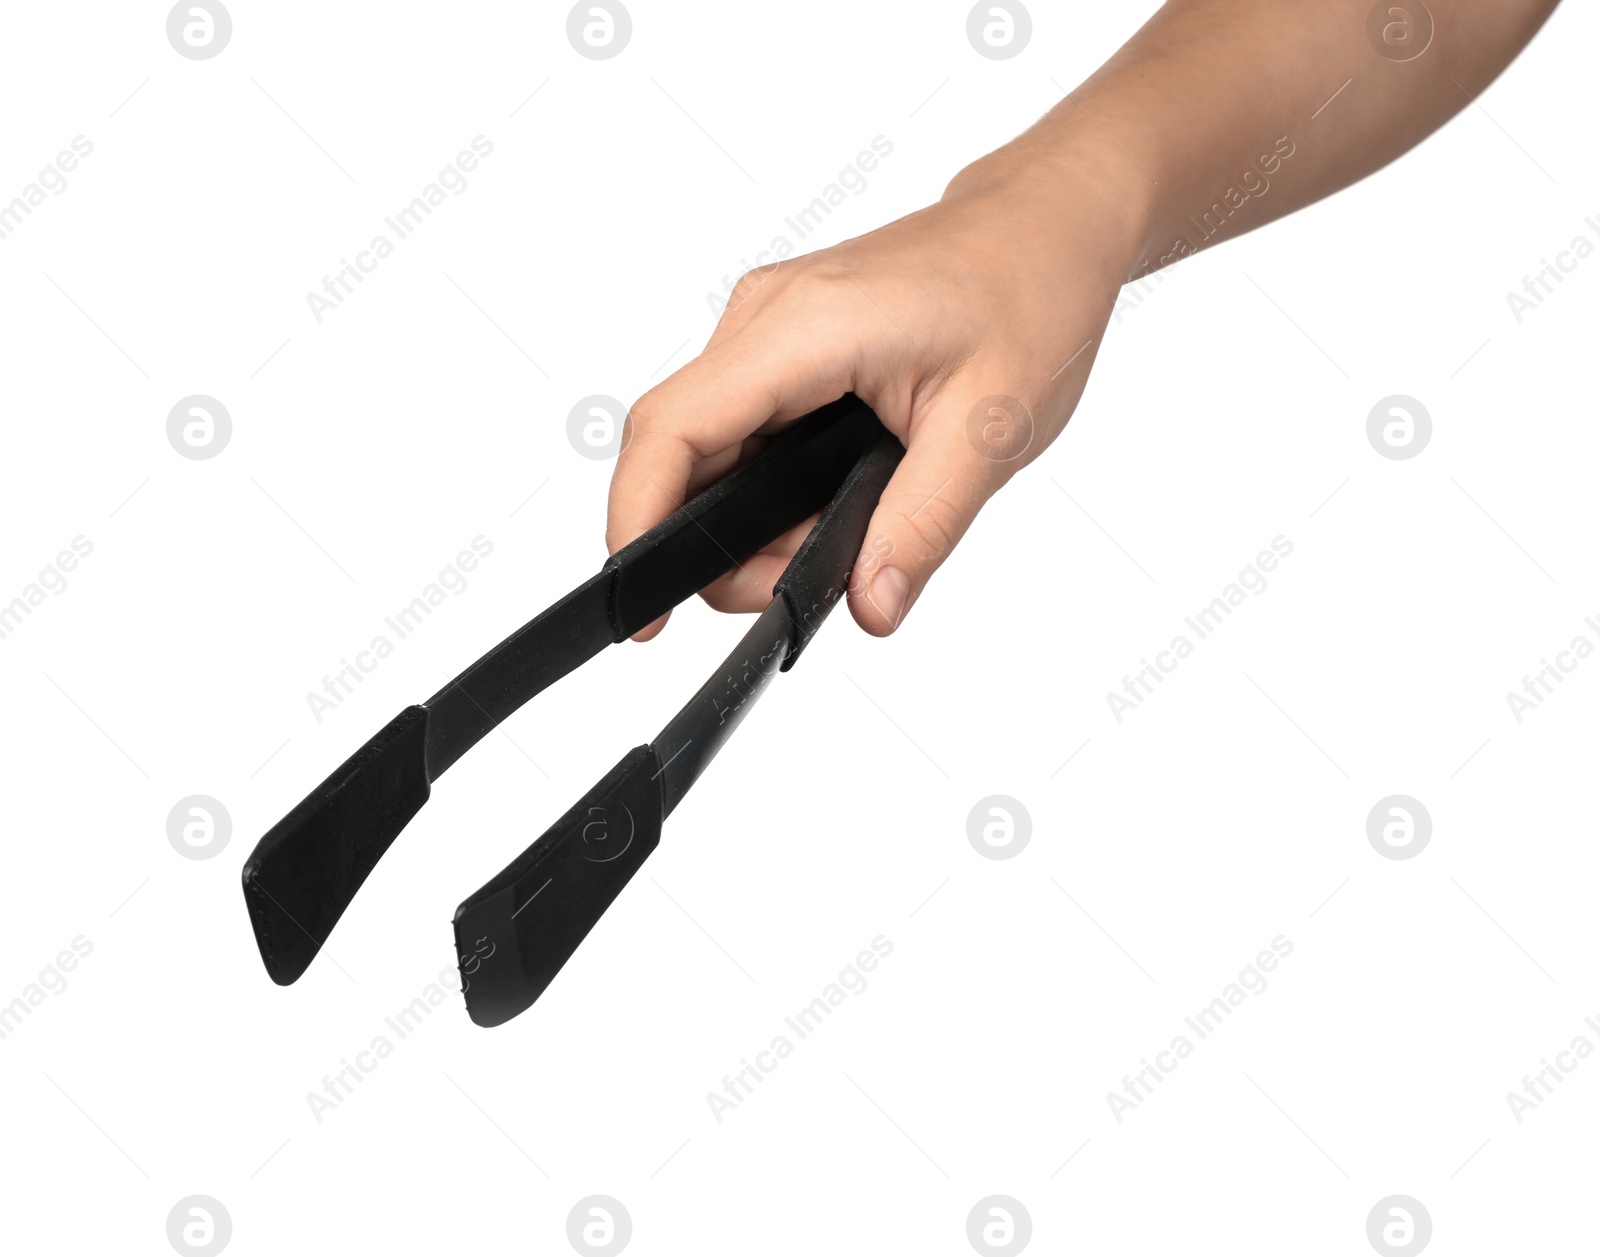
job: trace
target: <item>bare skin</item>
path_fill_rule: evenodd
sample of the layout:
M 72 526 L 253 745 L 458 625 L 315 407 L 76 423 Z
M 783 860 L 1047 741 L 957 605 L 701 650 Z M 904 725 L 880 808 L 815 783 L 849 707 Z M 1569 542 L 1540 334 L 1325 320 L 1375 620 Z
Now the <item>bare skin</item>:
M 867 401 L 908 452 L 880 501 L 850 583 L 849 604 L 856 621 L 874 636 L 892 633 L 988 499 L 1061 433 L 1079 402 L 1120 289 L 1127 281 L 1321 199 L 1384 166 L 1432 133 L 1486 88 L 1541 27 L 1558 0 L 1426 0 L 1394 0 L 1368 35 L 1372 0 L 1171 0 L 1106 64 L 1023 135 L 957 173 L 939 202 L 868 234 L 744 277 L 702 354 L 636 402 L 611 485 L 606 543 L 613 552 L 665 517 L 702 486 L 721 477 L 785 424 L 851 390 Z M 702 592 L 709 604 L 724 611 L 758 611 L 811 524 L 806 522 Z M 645 641 L 661 630 L 665 617 L 636 636 Z

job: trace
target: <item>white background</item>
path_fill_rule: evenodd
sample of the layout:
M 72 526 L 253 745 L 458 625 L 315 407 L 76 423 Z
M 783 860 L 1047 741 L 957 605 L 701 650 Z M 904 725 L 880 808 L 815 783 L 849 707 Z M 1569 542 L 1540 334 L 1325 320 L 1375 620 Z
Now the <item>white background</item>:
M 1035 4 L 1032 44 L 1009 62 L 973 53 L 963 4 L 633 5 L 633 42 L 613 61 L 584 60 L 565 39 L 565 5 L 343 6 L 234 3 L 231 44 L 208 62 L 175 53 L 160 5 L 11 6 L 0 61 L 0 197 L 16 196 L 78 134 L 95 150 L 0 246 L 5 399 L 0 601 L 10 601 L 79 534 L 94 551 L 0 646 L 8 830 L 0 888 L 0 1002 L 17 997 L 80 934 L 94 950 L 0 1045 L 6 1245 L 15 1251 L 165 1253 L 168 1209 L 195 1192 L 225 1204 L 237 1253 L 564 1252 L 567 1211 L 592 1192 L 624 1202 L 641 1253 L 967 1253 L 967 1211 L 995 1192 L 1026 1205 L 1036 1252 L 1364 1253 L 1372 1204 L 1400 1192 L 1426 1204 L 1438 1253 L 1571 1252 L 1590 1226 L 1600 1062 L 1587 1061 L 1519 1125 L 1505 1098 L 1599 1016 L 1592 772 L 1600 662 L 1587 662 L 1520 724 L 1504 698 L 1600 614 L 1590 487 L 1599 451 L 1591 368 L 1600 260 L 1589 260 L 1519 325 L 1505 297 L 1600 215 L 1588 108 L 1600 14 L 1568 4 L 1498 85 L 1406 160 L 1325 204 L 1180 266 L 1116 320 L 1068 433 L 991 505 L 893 640 L 870 641 L 841 615 L 769 694 L 670 823 L 661 848 L 532 1011 L 484 1032 L 451 999 L 319 1123 L 305 1098 L 452 963 L 451 912 L 697 688 L 743 629 L 695 604 L 652 646 L 620 646 L 515 716 L 444 778 L 298 985 L 279 990 L 262 973 L 237 881 L 254 840 L 373 731 L 599 566 L 608 465 L 570 448 L 566 412 L 589 393 L 631 399 L 693 355 L 713 326 L 707 300 L 879 134 L 894 151 L 805 247 L 858 234 L 930 201 L 962 164 L 1015 134 L 1113 51 L 1149 6 Z M 469 182 L 320 325 L 305 298 L 479 134 L 495 145 Z M 469 583 L 319 724 L 305 698 L 479 534 L 494 546 Z M 1118 724 L 1105 698 L 1279 534 L 1294 553 L 1139 709 Z M 1294 949 L 1256 994 L 1120 1124 L 1105 1099 L 1280 934 Z M 720 1124 L 705 1099 L 880 934 L 894 946 L 868 982 Z M 180 459 L 164 432 L 174 402 L 201 392 L 227 405 L 234 434 L 216 459 Z M 1423 401 L 1435 427 L 1421 456 L 1391 462 L 1367 444 L 1367 412 L 1391 393 Z M 1416 859 L 1384 860 L 1366 840 L 1367 812 L 1393 792 L 1424 802 L 1434 836 Z M 200 792 L 225 803 L 234 832 L 217 859 L 180 859 L 165 835 L 174 802 Z M 967 841 L 968 810 L 993 793 L 1026 806 L 1033 839 L 1015 859 L 984 860 Z

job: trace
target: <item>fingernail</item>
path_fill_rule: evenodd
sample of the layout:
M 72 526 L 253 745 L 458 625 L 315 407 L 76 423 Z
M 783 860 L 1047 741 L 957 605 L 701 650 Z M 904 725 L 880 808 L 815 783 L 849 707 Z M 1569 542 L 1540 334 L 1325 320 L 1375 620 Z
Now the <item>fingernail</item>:
M 911 587 L 909 577 L 901 570 L 892 566 L 885 566 L 877 574 L 872 582 L 869 598 L 875 608 L 889 621 L 891 629 L 897 628 L 907 609 Z

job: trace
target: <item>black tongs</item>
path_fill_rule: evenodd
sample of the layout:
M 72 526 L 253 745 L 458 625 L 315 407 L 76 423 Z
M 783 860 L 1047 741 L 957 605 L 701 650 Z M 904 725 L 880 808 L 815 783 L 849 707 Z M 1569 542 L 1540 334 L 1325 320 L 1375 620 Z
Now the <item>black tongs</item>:
M 430 786 L 462 755 L 524 703 L 613 643 L 626 639 L 821 509 L 821 517 L 774 587 L 772 602 L 712 677 L 651 742 L 631 749 L 588 793 L 505 869 L 459 906 L 454 919 L 456 950 L 468 1012 L 478 1025 L 498 1026 L 532 1005 L 658 843 L 662 826 L 775 673 L 788 670 L 844 592 L 872 513 L 904 450 L 863 401 L 848 394 L 783 430 L 762 452 L 606 561 L 599 572 L 483 656 L 425 703 L 406 708 L 261 838 L 243 868 L 244 892 L 263 962 L 275 983 L 291 984 L 304 972 L 379 859 L 429 797 Z

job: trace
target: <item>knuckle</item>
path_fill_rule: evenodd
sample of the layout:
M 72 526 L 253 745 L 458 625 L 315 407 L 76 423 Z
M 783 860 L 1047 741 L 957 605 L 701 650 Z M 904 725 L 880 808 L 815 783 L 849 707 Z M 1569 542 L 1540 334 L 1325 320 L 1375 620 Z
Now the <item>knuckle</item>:
M 795 269 L 785 285 L 784 293 L 799 301 L 816 302 L 833 300 L 850 282 L 848 274 L 842 266 L 826 259 L 810 261 L 807 265 Z
M 776 277 L 779 272 L 779 264 L 766 266 L 757 266 L 743 272 L 735 282 L 733 291 L 741 297 L 747 297 Z
M 656 385 L 638 398 L 629 410 L 624 425 L 634 431 L 653 429 L 659 426 L 660 419 L 664 411 L 663 385 Z
M 763 284 L 769 277 L 757 269 L 742 273 L 727 290 L 727 299 L 718 318 L 718 327 L 725 327 L 737 322 L 743 313 L 749 313 L 752 307 L 747 304 L 761 292 Z
M 734 326 L 750 315 L 763 308 L 775 297 L 784 291 L 802 268 L 797 267 L 797 259 L 784 260 L 780 259 L 751 267 L 743 272 L 730 284 L 726 284 L 727 299 L 718 320 L 718 328 Z
M 635 401 L 624 418 L 619 461 L 632 461 L 629 456 L 641 436 L 649 441 L 678 434 L 681 425 L 682 403 L 687 393 L 683 385 L 673 377 L 652 387 Z
M 902 527 L 919 550 L 919 557 L 938 563 L 948 557 L 964 532 L 965 522 L 960 507 L 937 492 L 925 499 L 904 504 L 901 514 Z

